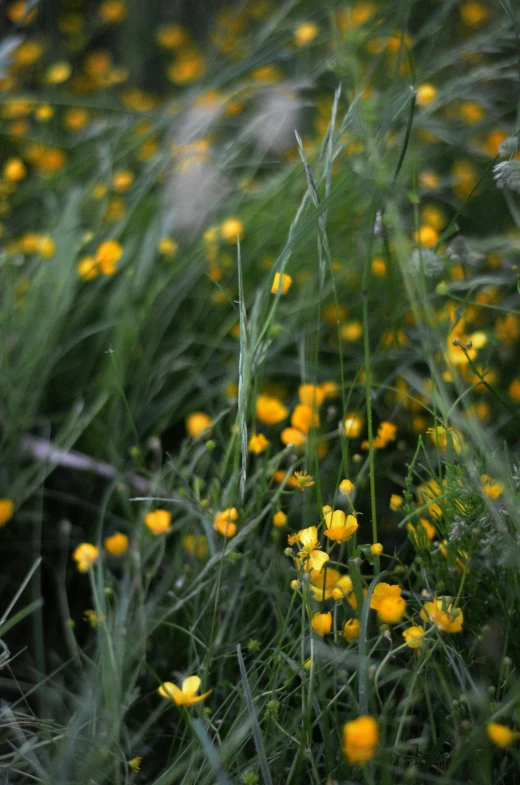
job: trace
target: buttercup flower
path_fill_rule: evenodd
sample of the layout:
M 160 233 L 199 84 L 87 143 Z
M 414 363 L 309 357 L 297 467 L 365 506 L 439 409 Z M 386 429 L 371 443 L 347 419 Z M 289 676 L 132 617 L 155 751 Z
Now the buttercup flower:
M 120 556 L 127 551 L 129 542 L 127 535 L 119 532 L 116 532 L 104 540 L 104 547 L 109 553 L 115 556 Z
M 347 414 L 344 420 L 344 434 L 347 438 L 352 439 L 357 439 L 360 435 L 363 424 L 363 418 L 355 413 L 353 412 Z
M 309 475 L 305 472 L 299 471 L 301 472 L 295 471 L 289 479 L 289 483 L 288 484 L 292 487 L 297 488 L 303 492 L 305 489 L 314 485 L 314 480 L 311 475 Z
M 317 409 L 321 406 L 325 398 L 325 392 L 322 387 L 311 384 L 302 384 L 298 389 L 298 396 L 302 405 Z
M 287 427 L 281 432 L 280 436 L 281 442 L 287 446 L 291 445 L 296 448 L 302 447 L 306 443 L 307 439 L 307 435 L 297 428 L 291 427 Z
M 504 483 L 493 479 L 486 474 L 482 474 L 480 478 L 482 484 L 481 489 L 482 493 L 494 500 L 501 496 L 505 488 Z
M 356 639 L 358 639 L 360 634 L 360 623 L 358 619 L 352 618 L 346 622 L 344 626 L 343 635 L 349 643 Z
M 343 732 L 343 750 L 350 763 L 357 765 L 363 765 L 375 756 L 377 747 L 379 742 L 379 731 L 377 721 L 371 716 L 361 716 L 356 719 L 348 722 L 344 725 Z
M 347 496 L 351 495 L 355 488 L 354 484 L 348 479 L 341 480 L 339 487 L 339 491 L 342 495 Z
M 370 551 L 373 556 L 380 556 L 383 552 L 383 547 L 381 543 L 375 543 L 370 546 Z
M 248 446 L 248 450 L 253 453 L 257 455 L 261 454 L 266 450 L 270 443 L 262 433 L 252 435 L 249 441 Z
M 392 494 L 390 500 L 390 504 L 389 504 L 391 511 L 395 511 L 399 510 L 402 506 L 404 502 L 404 501 L 403 497 L 397 494 Z
M 330 632 L 332 627 L 332 615 L 330 612 L 322 613 L 316 612 L 313 616 L 311 621 L 311 625 L 315 632 L 322 637 Z
M 462 631 L 463 621 L 463 611 L 459 608 L 454 608 L 450 598 L 441 596 L 430 602 L 425 603 L 420 615 L 424 620 L 436 625 L 440 631 L 453 634 Z
M 353 515 L 346 516 L 342 510 L 335 510 L 337 511 L 324 512 L 324 517 L 327 527 L 324 532 L 325 536 L 329 539 L 339 542 L 343 542 L 348 540 L 354 535 L 358 528 L 358 523 L 356 519 Z
M 283 511 L 279 511 L 273 515 L 273 523 L 275 527 L 280 528 L 284 526 L 285 526 L 287 520 L 287 516 Z
M 406 609 L 406 604 L 404 600 L 401 596 L 401 587 L 397 585 L 391 585 L 387 583 L 381 582 L 376 585 L 370 603 L 370 608 L 377 610 L 378 617 L 383 623 L 392 624 L 398 623 L 402 618 Z
M 12 517 L 14 512 L 14 505 L 11 499 L 6 498 L 2 498 L 0 501 L 0 527 L 4 526 Z
M 301 47 L 306 45 L 314 39 L 318 33 L 319 28 L 313 23 L 309 22 L 300 24 L 294 31 L 294 42 L 296 46 Z
M 237 528 L 235 521 L 238 519 L 238 510 L 234 507 L 232 507 L 216 513 L 214 518 L 213 529 L 225 537 L 229 538 L 234 536 L 236 534 Z
M 212 425 L 212 419 L 208 415 L 202 412 L 193 412 L 186 417 L 185 423 L 188 434 L 191 438 L 197 438 L 207 429 Z
M 229 243 L 236 243 L 238 235 L 242 241 L 244 231 L 244 227 L 241 221 L 236 218 L 228 218 L 221 224 L 220 231 L 221 237 Z
M 285 295 L 289 289 L 292 283 L 292 277 L 287 274 L 282 274 L 281 277 L 279 272 L 275 273 L 271 289 L 271 294 L 276 294 L 281 287 L 281 294 Z
M 199 676 L 190 676 L 183 680 L 180 688 L 171 682 L 164 682 L 158 689 L 158 693 L 161 697 L 169 699 L 178 706 L 191 706 L 204 700 L 211 694 L 212 690 L 209 690 L 201 695 L 195 694 L 200 690 L 201 680 Z
M 350 576 L 341 574 L 338 570 L 329 567 L 325 570 L 311 570 L 310 574 L 311 580 L 309 587 L 310 590 L 317 601 L 323 601 L 332 598 L 336 600 L 340 600 L 352 592 L 353 586 Z
M 256 403 L 256 418 L 266 425 L 273 425 L 278 423 L 285 419 L 288 416 L 289 412 L 279 399 L 273 396 L 263 395 L 258 395 Z
M 171 519 L 172 517 L 170 512 L 162 509 L 158 509 L 149 513 L 145 517 L 145 524 L 150 531 L 156 536 L 168 532 L 171 526 Z
M 76 564 L 78 571 L 83 572 L 87 572 L 91 566 L 95 563 L 99 555 L 99 549 L 94 545 L 90 543 L 82 543 L 77 546 L 73 553 L 72 557 Z
M 411 626 L 404 630 L 402 634 L 403 637 L 408 646 L 413 649 L 419 648 L 423 644 L 424 632 L 425 632 L 423 628 L 418 626 Z
M 319 416 L 315 408 L 302 404 L 298 404 L 295 408 L 291 416 L 291 426 L 306 434 L 309 432 L 312 427 L 318 427 L 320 423 Z
M 319 572 L 322 568 L 325 562 L 329 560 L 329 555 L 320 550 L 321 546 L 318 539 L 317 526 L 313 526 L 300 530 L 295 536 L 295 542 L 298 542 L 303 546 L 296 557 L 306 570 L 315 570 Z
M 486 724 L 486 729 L 488 737 L 495 745 L 503 749 L 508 747 L 520 737 L 520 733 L 514 731 L 507 726 L 506 725 L 494 722 L 490 722 Z

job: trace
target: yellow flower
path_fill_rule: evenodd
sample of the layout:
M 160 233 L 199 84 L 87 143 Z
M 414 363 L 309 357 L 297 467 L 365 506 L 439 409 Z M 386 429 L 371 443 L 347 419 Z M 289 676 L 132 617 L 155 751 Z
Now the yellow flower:
M 273 519 L 273 525 L 278 528 L 285 526 L 287 520 L 287 516 L 283 511 L 279 511 L 274 514 Z
M 312 526 L 301 530 L 293 537 L 294 541 L 298 542 L 303 546 L 297 555 L 298 561 L 303 564 L 304 569 L 309 571 L 314 570 L 318 572 L 323 568 L 325 562 L 329 560 L 329 555 L 320 550 L 321 546 L 318 539 L 317 526 Z
M 115 271 L 117 263 L 123 254 L 123 250 L 120 244 L 114 240 L 110 240 L 102 243 L 98 248 L 96 252 L 95 261 L 103 274 L 108 275 L 112 275 Z
M 357 765 L 363 765 L 375 756 L 377 747 L 379 742 L 379 731 L 377 721 L 371 716 L 361 716 L 356 719 L 348 722 L 344 725 L 343 732 L 343 750 L 350 763 Z
M 429 104 L 434 100 L 437 93 L 436 88 L 432 85 L 428 83 L 424 83 L 418 87 L 417 91 L 416 102 L 418 106 L 425 106 Z
M 311 570 L 310 573 L 311 582 L 309 587 L 314 597 L 317 601 L 324 601 L 330 599 L 341 600 L 353 591 L 353 586 L 351 578 L 347 574 L 343 575 L 336 569 L 330 567 L 325 570 Z
M 101 20 L 108 24 L 114 24 L 119 23 L 126 18 L 128 11 L 126 4 L 120 0 L 104 0 L 98 8 L 98 13 Z
M 178 248 L 178 244 L 169 237 L 165 237 L 160 240 L 158 245 L 158 249 L 159 253 L 168 258 L 173 258 Z
M 408 646 L 413 649 L 419 648 L 423 644 L 424 628 L 417 626 L 411 626 L 404 630 L 402 634 L 403 637 Z
M 311 625 L 313 629 L 318 635 L 323 636 L 331 632 L 332 624 L 332 615 L 330 612 L 322 613 L 316 612 L 313 616 L 311 621 Z
M 419 229 L 415 234 L 415 239 L 418 244 L 425 248 L 433 248 L 437 243 L 439 239 L 439 234 L 436 229 L 432 226 L 428 225 L 422 225 Z
M 104 622 L 107 618 L 102 614 L 97 614 L 95 610 L 91 609 L 84 610 L 83 616 L 84 620 L 89 623 L 92 628 L 96 628 L 98 624 Z
M 78 263 L 77 268 L 78 276 L 84 280 L 91 280 L 95 278 L 99 275 L 99 269 L 94 258 L 89 256 L 81 258 Z
M 203 56 L 195 47 L 191 46 L 183 50 L 179 50 L 178 57 L 176 61 L 170 65 L 167 71 L 167 77 L 173 84 L 180 85 L 190 84 L 200 78 L 204 72 L 205 68 L 205 61 Z
M 404 501 L 403 497 L 397 494 L 392 494 L 390 500 L 390 504 L 389 504 L 391 511 L 395 511 L 399 510 L 402 506 L 404 502 Z
M 307 439 L 307 435 L 297 428 L 287 427 L 281 432 L 280 437 L 282 443 L 288 446 L 290 445 L 297 448 L 302 447 L 306 443 Z
M 370 551 L 373 556 L 380 556 L 383 552 L 383 547 L 381 543 L 375 543 L 370 546 Z
M 89 120 L 89 112 L 85 109 L 80 107 L 77 107 L 66 110 L 63 116 L 63 126 L 68 132 L 75 133 L 83 129 L 87 124 Z
M 232 537 L 236 534 L 237 528 L 235 521 L 238 519 L 238 513 L 237 509 L 233 507 L 216 513 L 214 519 L 213 528 L 222 535 L 228 538 Z
M 170 512 L 163 509 L 157 509 L 145 515 L 145 524 L 150 531 L 156 536 L 168 532 L 171 526 L 171 519 L 172 517 Z
M 259 395 L 256 402 L 256 417 L 263 423 L 267 425 L 273 425 L 278 423 L 285 419 L 288 416 L 289 412 L 279 399 L 273 396 Z
M 93 563 L 94 564 L 98 558 L 99 554 L 99 550 L 95 545 L 88 543 L 82 543 L 77 546 L 73 553 L 72 557 L 76 564 L 78 571 L 83 572 L 87 572 Z
M 183 547 L 188 553 L 202 559 L 207 557 L 208 553 L 208 547 L 206 535 L 200 535 L 186 534 L 183 539 Z
M 288 291 L 292 283 L 292 277 L 287 274 L 281 274 L 281 276 L 279 272 L 275 273 L 271 289 L 271 294 L 277 294 L 278 290 L 281 289 L 281 295 L 285 295 Z
M 436 530 L 428 520 L 422 517 L 415 528 L 410 522 L 406 526 L 407 531 L 409 532 L 412 540 L 416 548 L 428 548 L 431 542 L 434 538 L 436 534 Z
M 63 61 L 52 63 L 47 69 L 44 76 L 44 80 L 47 84 L 54 85 L 61 84 L 69 79 L 72 72 L 72 68 L 69 62 Z
M 360 630 L 360 623 L 358 619 L 352 618 L 346 622 L 344 626 L 343 635 L 349 643 L 354 640 L 359 638 Z
M 339 491 L 341 495 L 348 496 L 354 492 L 355 488 L 354 484 L 348 479 L 343 479 L 339 486 Z
M 289 485 L 302 491 L 302 493 L 305 489 L 314 485 L 314 481 L 311 475 L 309 475 L 305 472 L 301 472 L 295 471 L 289 479 Z
M 211 694 L 212 689 L 200 695 L 195 694 L 200 690 L 201 680 L 199 676 L 190 676 L 182 681 L 181 688 L 170 682 L 164 682 L 158 689 L 158 693 L 161 697 L 169 699 L 178 706 L 191 706 L 202 701 Z
M 116 532 L 104 540 L 104 547 L 109 553 L 115 556 L 120 556 L 126 552 L 128 548 L 129 542 L 127 535 L 119 532 Z
M 370 608 L 376 610 L 380 621 L 389 624 L 394 624 L 399 622 L 402 618 L 406 609 L 406 604 L 404 600 L 401 596 L 401 588 L 397 585 L 391 585 L 387 583 L 381 582 L 376 585 L 370 603 Z
M 363 425 L 363 418 L 359 415 L 354 412 L 349 412 L 346 416 L 344 420 L 344 433 L 346 437 L 350 439 L 354 439 L 358 438 L 361 432 Z
M 463 22 L 470 27 L 478 27 L 485 23 L 489 17 L 489 11 L 483 3 L 477 1 L 469 0 L 465 2 L 459 7 L 459 13 Z
M 266 450 L 270 443 L 263 434 L 259 433 L 251 436 L 248 445 L 248 450 L 253 453 L 257 455 L 261 454 Z
M 242 222 L 236 218 L 228 218 L 221 224 L 220 233 L 222 238 L 229 243 L 235 244 L 238 236 L 242 241 L 244 233 L 244 227 Z
M 297 404 L 291 416 L 291 424 L 293 428 L 296 428 L 306 434 L 307 434 L 312 427 L 319 427 L 320 423 L 319 416 L 315 408 L 302 404 Z
M 493 479 L 486 474 L 482 474 L 480 478 L 482 484 L 481 487 L 481 492 L 490 498 L 494 500 L 501 496 L 505 488 L 504 483 Z
M 128 765 L 133 771 L 138 772 L 140 771 L 140 768 L 142 760 L 142 756 L 135 756 L 135 757 L 128 761 Z
M 132 186 L 134 179 L 134 174 L 129 170 L 120 170 L 114 173 L 112 180 L 112 186 L 114 190 L 120 193 L 126 192 Z
M 341 338 L 348 342 L 354 342 L 358 340 L 362 336 L 363 332 L 363 328 L 361 322 L 357 321 L 352 321 L 345 324 L 341 327 Z
M 318 33 L 319 29 L 316 24 L 309 22 L 300 24 L 294 31 L 294 42 L 297 47 L 302 47 L 314 40 Z
M 331 399 L 339 397 L 339 388 L 336 382 L 332 381 L 325 381 L 320 385 L 320 389 L 323 393 L 324 399 Z
M 406 603 L 402 597 L 397 597 L 389 596 L 383 598 L 380 602 L 377 610 L 377 614 L 380 621 L 387 624 L 398 624 L 402 619 L 406 610 Z
M 13 516 L 14 510 L 14 505 L 11 499 L 5 498 L 0 498 L 0 527 L 4 526 Z
M 302 405 L 315 409 L 319 408 L 325 399 L 325 393 L 321 386 L 317 386 L 312 384 L 304 384 L 299 386 L 298 393 L 299 398 Z
M 355 517 L 350 514 L 347 517 L 342 510 L 338 510 L 324 513 L 324 519 L 327 527 L 324 532 L 325 535 L 328 539 L 339 542 L 344 542 L 348 540 L 354 535 L 358 528 L 358 523 Z
M 40 237 L 39 248 L 39 253 L 46 259 L 50 258 L 54 255 L 56 250 L 56 246 L 54 241 L 49 235 L 45 235 Z
M 206 414 L 202 412 L 195 412 L 188 415 L 185 422 L 187 433 L 192 438 L 197 438 L 212 425 L 212 419 Z
M 499 723 L 491 722 L 486 724 L 486 729 L 488 737 L 495 745 L 503 749 L 507 748 L 509 746 L 520 737 L 520 733 L 512 730 L 507 726 Z
M 25 178 L 27 174 L 27 168 L 21 159 L 17 158 L 9 158 L 4 164 L 2 171 L 2 176 L 10 182 L 18 182 Z
M 166 49 L 174 49 L 187 43 L 188 39 L 188 34 L 180 25 L 174 24 L 167 24 L 162 26 L 157 31 L 156 38 L 158 45 Z
M 463 611 L 459 608 L 454 608 L 449 598 L 441 596 L 425 604 L 420 614 L 422 619 L 436 625 L 441 632 L 454 633 L 462 632 L 463 620 Z

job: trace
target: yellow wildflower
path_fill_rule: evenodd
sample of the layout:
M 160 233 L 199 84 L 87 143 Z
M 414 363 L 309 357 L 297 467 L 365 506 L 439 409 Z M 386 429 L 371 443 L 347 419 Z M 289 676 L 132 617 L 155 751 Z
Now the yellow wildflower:
M 267 425 L 273 425 L 278 423 L 285 419 L 288 416 L 289 412 L 279 399 L 273 396 L 263 395 L 258 395 L 256 403 L 256 417 L 262 422 Z
M 213 529 L 225 537 L 229 538 L 234 536 L 236 534 L 237 528 L 235 521 L 238 519 L 238 510 L 234 507 L 232 507 L 216 513 L 214 518 Z
M 502 482 L 491 478 L 491 477 L 486 474 L 482 474 L 480 478 L 482 484 L 481 487 L 481 492 L 493 500 L 495 500 L 500 497 L 503 493 L 505 486 Z
M 271 294 L 276 294 L 280 288 L 281 295 L 285 295 L 289 289 L 292 283 L 292 277 L 284 272 L 281 276 L 279 272 L 275 273 L 271 289 Z
M 206 414 L 202 412 L 193 412 L 186 417 L 185 423 L 188 434 L 191 438 L 197 438 L 207 430 L 212 424 L 212 419 Z
M 316 612 L 313 616 L 311 621 L 311 625 L 313 629 L 318 635 L 323 636 L 331 632 L 332 624 L 332 615 L 330 612 L 322 613 Z
M 314 570 L 318 572 L 323 568 L 325 562 L 329 560 L 329 555 L 320 550 L 321 546 L 318 539 L 317 526 L 311 526 L 298 532 L 292 539 L 300 543 L 302 547 L 297 555 L 298 561 L 303 564 L 304 569 L 309 571 Z
M 170 682 L 164 682 L 158 689 L 158 693 L 161 697 L 169 699 L 178 706 L 191 706 L 202 701 L 211 694 L 212 690 L 209 690 L 201 695 L 195 694 L 199 691 L 201 684 L 201 679 L 197 676 L 190 676 L 182 681 L 181 688 Z
M 354 492 L 355 488 L 354 484 L 348 479 L 343 479 L 339 486 L 339 493 L 345 496 L 350 496 Z
M 73 553 L 72 557 L 76 564 L 78 571 L 83 572 L 87 572 L 91 566 L 95 563 L 99 555 L 99 549 L 94 545 L 90 543 L 82 543 L 77 546 Z
M 289 485 L 302 491 L 306 490 L 305 489 L 314 485 L 313 477 L 305 472 L 299 471 L 301 472 L 295 471 L 289 479 Z
M 344 542 L 350 539 L 356 532 L 359 525 L 354 515 L 350 514 L 348 516 L 341 510 L 337 510 L 324 513 L 324 519 L 327 527 L 324 532 L 325 535 L 328 539 L 339 542 Z
M 373 556 L 381 556 L 383 552 L 383 547 L 381 543 L 375 543 L 370 546 L 370 551 Z
M 109 553 L 115 556 L 120 556 L 126 552 L 128 548 L 129 542 L 127 535 L 119 532 L 116 532 L 104 540 L 104 547 Z
M 273 525 L 278 528 L 285 526 L 287 519 L 287 515 L 282 511 L 277 511 L 273 516 Z
M 363 765 L 375 756 L 377 747 L 379 742 L 379 731 L 377 721 L 371 716 L 361 716 L 356 719 L 346 723 L 343 728 L 343 750 L 350 763 L 357 765 Z
M 390 502 L 389 506 L 392 511 L 397 511 L 403 506 L 404 502 L 403 497 L 397 494 L 392 494 L 390 498 Z
M 343 635 L 349 643 L 356 639 L 358 639 L 360 634 L 360 623 L 358 619 L 352 618 L 345 623 L 343 631 Z
M 171 519 L 172 517 L 170 512 L 163 509 L 157 509 L 145 515 L 145 524 L 150 531 L 156 536 L 168 532 L 171 526 Z
M 486 729 L 488 737 L 494 744 L 502 749 L 504 749 L 508 747 L 520 737 L 520 733 L 512 730 L 507 726 L 499 723 L 491 722 L 486 724 Z
M 294 31 L 294 42 L 297 47 L 302 47 L 313 41 L 317 35 L 319 30 L 318 26 L 313 23 L 309 22 L 300 24 Z
M 280 437 L 282 443 L 288 446 L 292 446 L 297 448 L 301 447 L 306 443 L 307 439 L 307 435 L 297 428 L 287 427 L 281 432 Z
M 325 570 L 311 570 L 310 574 L 311 582 L 309 587 L 314 597 L 317 601 L 324 601 L 330 599 L 340 600 L 352 592 L 353 586 L 350 576 L 341 574 L 338 570 L 329 567 Z
M 242 222 L 236 218 L 227 218 L 221 225 L 220 230 L 220 234 L 223 239 L 229 243 L 235 244 L 238 236 L 242 241 L 244 233 L 244 227 Z
M 261 454 L 266 450 L 270 443 L 262 433 L 252 435 L 249 441 L 248 446 L 248 450 L 253 453 L 257 455 Z
M 297 404 L 291 416 L 291 424 L 293 428 L 296 428 L 306 434 L 309 432 L 312 427 L 319 427 L 320 423 L 319 416 L 315 408 L 302 404 Z
M 420 84 L 417 90 L 416 102 L 418 106 L 426 106 L 432 102 L 435 98 L 437 92 L 436 88 L 432 85 L 428 83 Z
M 425 632 L 423 628 L 418 626 L 411 626 L 403 631 L 402 635 L 405 641 L 410 648 L 414 649 L 418 648 L 422 645 L 423 641 L 423 637 Z
M 0 498 L 0 527 L 2 527 L 13 517 L 14 509 L 14 505 L 11 499 L 5 498 Z
M 436 625 L 441 632 L 454 633 L 462 632 L 463 620 L 463 611 L 459 608 L 454 608 L 449 598 L 441 596 L 425 604 L 420 614 L 424 620 Z

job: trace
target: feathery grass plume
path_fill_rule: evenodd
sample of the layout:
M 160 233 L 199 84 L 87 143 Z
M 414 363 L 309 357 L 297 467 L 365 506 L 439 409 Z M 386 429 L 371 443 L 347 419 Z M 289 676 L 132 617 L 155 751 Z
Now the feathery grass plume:
M 270 151 L 279 155 L 294 146 L 294 135 L 302 120 L 302 112 L 303 102 L 298 92 L 302 87 L 295 87 L 289 83 L 272 86 L 266 88 L 260 92 L 253 115 L 246 125 L 243 132 L 244 137 L 251 140 L 259 150 L 265 153 Z
M 512 160 L 497 163 L 493 169 L 493 175 L 497 188 L 511 190 L 520 193 L 520 161 Z

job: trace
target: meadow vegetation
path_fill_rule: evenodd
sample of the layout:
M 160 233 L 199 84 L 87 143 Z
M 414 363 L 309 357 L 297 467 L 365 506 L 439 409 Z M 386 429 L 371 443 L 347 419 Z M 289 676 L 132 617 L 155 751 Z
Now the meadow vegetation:
M 519 283 L 520 225 L 520 7 L 512 0 L 287 0 L 243 0 L 234 4 L 58 0 L 7 3 L 0 57 L 0 539 L 3 557 L 0 621 L 0 766 L 5 783 L 197 785 L 401 785 L 520 784 L 520 459 Z

